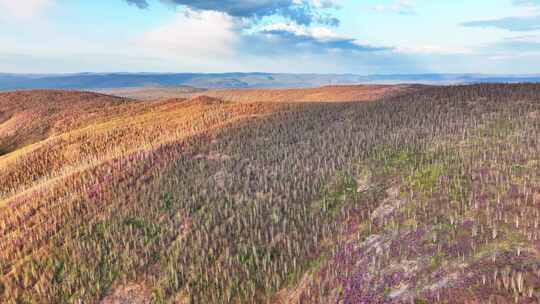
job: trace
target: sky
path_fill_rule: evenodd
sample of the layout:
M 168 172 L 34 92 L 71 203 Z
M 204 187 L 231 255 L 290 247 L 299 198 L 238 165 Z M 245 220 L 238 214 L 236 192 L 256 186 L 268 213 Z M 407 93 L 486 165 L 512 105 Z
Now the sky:
M 174 0 L 0 0 L 0 73 L 152 72 L 256 72 L 384 74 L 452 73 L 515 74 L 540 74 L 540 0 Z

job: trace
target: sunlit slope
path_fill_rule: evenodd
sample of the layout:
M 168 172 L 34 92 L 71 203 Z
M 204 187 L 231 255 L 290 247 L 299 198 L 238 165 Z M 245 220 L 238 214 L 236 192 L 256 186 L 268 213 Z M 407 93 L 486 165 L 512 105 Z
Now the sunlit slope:
M 204 95 L 231 101 L 242 102 L 251 102 L 255 101 L 264 102 L 280 102 L 284 103 L 289 102 L 350 102 L 373 101 L 385 97 L 394 95 L 408 91 L 413 90 L 416 86 L 398 85 L 338 85 L 334 86 L 325 86 L 317 88 L 285 89 L 234 89 L 212 90 L 200 93 Z
M 152 150 L 163 144 L 173 142 L 249 115 L 263 115 L 271 111 L 272 107 L 259 105 L 241 106 L 225 103 L 209 98 L 201 97 L 189 100 L 178 99 L 155 103 L 136 103 L 111 107 L 111 112 L 102 111 L 103 117 L 94 117 L 95 122 L 80 128 L 50 136 L 46 139 L 24 147 L 0 158 L 0 178 L 4 181 L 0 186 L 0 199 L 6 199 L 29 188 L 45 184 L 59 176 L 66 176 L 75 172 L 89 168 L 104 161 L 124 156 L 142 150 Z M 118 113 L 113 116 L 113 110 Z M 56 104 L 54 99 L 51 104 Z
M 142 103 L 135 103 L 130 100 L 116 97 L 93 93 L 62 91 L 36 91 L 25 91 L 0 93 L 0 155 L 13 151 L 26 145 L 34 143 L 53 135 L 61 134 L 90 124 L 106 120 L 120 113 L 134 110 L 141 107 Z
M 143 87 L 127 88 L 105 89 L 96 91 L 111 95 L 124 97 L 147 101 L 168 99 L 173 98 L 179 98 L 188 97 L 206 91 L 205 89 L 200 89 L 192 87 L 187 86 L 169 87 L 147 87 Z
M 141 103 L 141 107 L 46 139 L 0 157 L 2 180 L 10 181 L 10 186 L 4 187 L 0 213 L 0 302 L 81 303 L 116 303 L 120 298 L 142 303 L 387 303 L 536 303 L 540 298 L 540 205 L 539 85 L 480 85 L 448 87 L 428 87 L 369 103 L 232 103 L 204 97 L 193 100 L 172 100 L 156 103 Z M 72 150 L 69 156 L 56 157 Z
M 294 102 L 358 102 L 373 101 L 384 97 L 393 96 L 421 88 L 421 86 L 415 85 L 336 85 L 311 88 L 275 89 L 226 89 L 204 90 L 200 89 L 179 87 L 175 88 L 146 88 L 146 87 L 127 89 L 112 89 L 100 91 L 112 95 L 132 98 L 140 100 L 161 100 L 174 97 L 181 98 L 186 98 L 194 96 L 209 96 L 229 101 L 242 102 L 279 102 L 283 103 Z
M 49 256 L 56 250 L 54 243 L 59 240 L 69 243 L 76 240 L 66 239 L 64 233 L 78 229 L 82 223 L 90 223 L 107 217 L 116 210 L 110 194 L 117 198 L 120 193 L 136 197 L 147 195 L 144 184 L 183 152 L 186 139 L 223 127 L 235 121 L 265 115 L 273 111 L 273 107 L 257 104 L 240 106 L 225 103 L 209 98 L 198 98 L 191 100 L 173 100 L 150 104 L 134 103 L 115 113 L 103 113 L 107 119 L 101 117 L 81 128 L 53 135 L 0 157 L 0 233 L 0 266 L 3 278 L 13 278 L 17 273 L 17 267 L 24 267 L 26 262 Z M 58 101 L 53 98 L 59 95 L 47 95 L 48 99 L 43 101 L 55 106 Z M 88 204 L 80 204 L 84 201 L 96 201 Z M 13 285 L 6 290 L 11 293 Z M 21 97 L 26 98 L 25 92 Z

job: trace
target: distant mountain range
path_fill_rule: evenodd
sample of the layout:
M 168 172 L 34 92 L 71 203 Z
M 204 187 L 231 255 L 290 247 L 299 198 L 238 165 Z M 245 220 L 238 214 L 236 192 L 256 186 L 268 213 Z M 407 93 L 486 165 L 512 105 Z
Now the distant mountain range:
M 456 74 L 411 74 L 377 75 L 331 74 L 285 74 L 263 73 L 213 73 L 209 74 L 195 73 L 90 73 L 68 74 L 18 74 L 0 73 L 0 90 L 37 89 L 98 89 L 144 87 L 168 87 L 187 86 L 211 89 L 236 88 L 285 88 L 314 87 L 326 85 L 378 83 L 386 84 L 409 83 L 434 84 L 453 84 L 484 83 L 488 82 L 497 83 L 540 82 L 540 74 L 522 75 Z

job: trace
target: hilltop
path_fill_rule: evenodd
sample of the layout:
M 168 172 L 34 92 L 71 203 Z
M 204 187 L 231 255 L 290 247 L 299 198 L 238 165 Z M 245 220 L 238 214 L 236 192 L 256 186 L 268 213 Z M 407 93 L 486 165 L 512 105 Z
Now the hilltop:
M 175 87 L 144 87 L 122 88 L 105 89 L 97 90 L 95 91 L 101 93 L 128 98 L 136 99 L 146 101 L 159 100 L 175 98 L 186 98 L 196 94 L 201 94 L 208 90 L 193 87 L 189 86 L 179 86 Z
M 242 93 L 224 91 L 196 97 L 140 101 L 87 92 L 29 91 L 0 93 L 0 143 L 5 151 L 0 156 L 0 302 L 5 303 L 115 303 L 121 299 L 143 303 L 510 303 L 537 303 L 540 299 L 540 103 L 540 84 L 488 84 L 466 86 L 366 87 L 352 95 L 349 86 L 287 91 L 248 90 Z
M 190 87 L 168 88 L 161 88 L 157 87 L 149 88 L 118 89 L 100 90 L 100 92 L 118 96 L 132 98 L 140 100 L 160 100 L 170 98 L 187 98 L 199 96 L 208 96 L 228 101 L 248 103 L 256 101 L 259 102 L 279 102 L 283 103 L 292 102 L 348 102 L 371 101 L 379 99 L 383 97 L 402 93 L 422 87 L 417 85 L 335 85 L 312 88 L 272 89 L 235 89 L 209 90 L 197 89 Z
M 351 85 L 349 86 L 343 85 L 341 86 L 327 86 L 315 88 L 291 89 L 240 89 L 218 90 L 212 90 L 194 94 L 197 95 L 204 95 L 226 100 L 245 103 L 254 101 L 267 102 L 279 102 L 283 103 L 290 102 L 350 102 L 371 101 L 393 95 L 402 93 L 407 90 L 411 90 L 415 87 L 403 85 L 399 86 L 385 85 Z
M 14 151 L 22 147 L 45 139 L 51 136 L 56 135 L 94 123 L 105 120 L 129 108 L 134 108 L 141 104 L 131 102 L 132 100 L 88 92 L 74 92 L 55 90 L 44 91 L 37 90 L 29 91 L 0 93 L 0 150 L 4 153 Z

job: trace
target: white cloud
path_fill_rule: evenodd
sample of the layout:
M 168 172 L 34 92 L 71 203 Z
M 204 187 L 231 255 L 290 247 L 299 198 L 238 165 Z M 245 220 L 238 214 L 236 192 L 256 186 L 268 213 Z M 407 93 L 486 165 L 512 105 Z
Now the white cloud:
M 310 2 L 314 7 L 319 8 L 340 8 L 341 6 L 340 0 L 310 0 Z M 294 2 L 298 1 L 299 0 L 295 0 Z
M 531 52 L 514 53 L 516 52 L 510 53 L 500 53 L 493 55 L 489 56 L 488 59 L 495 61 L 504 61 L 521 59 L 526 58 L 536 57 L 540 56 L 540 52 L 536 51 L 529 51 Z
M 53 4 L 54 0 L 0 0 L 0 19 L 4 19 L 8 18 L 13 19 L 29 19 L 33 18 L 37 16 L 44 10 Z
M 514 11 L 513 17 L 529 17 L 538 16 L 540 13 L 540 6 L 536 5 L 530 5 L 528 6 L 521 6 L 514 9 L 515 13 Z
M 466 55 L 473 54 L 472 50 L 465 47 L 450 47 L 434 45 L 423 45 L 425 46 L 405 47 L 397 47 L 396 52 L 400 53 L 409 54 L 432 55 Z
M 338 39 L 346 39 L 334 32 L 332 29 L 324 27 L 308 27 L 296 24 L 297 23 L 274 23 L 261 28 L 262 31 L 283 31 L 288 32 L 294 34 L 298 36 L 308 36 L 320 41 L 328 41 Z
M 337 33 L 331 29 L 326 27 L 312 27 L 304 26 L 293 23 L 273 23 L 260 28 L 260 33 L 267 36 L 265 37 L 271 40 L 277 38 L 277 44 L 281 38 L 281 47 L 290 52 L 292 47 L 302 46 L 306 50 L 308 46 L 314 47 L 310 51 L 320 52 L 321 51 L 336 53 L 342 52 L 346 50 L 353 51 L 385 51 L 391 48 L 374 46 L 354 38 L 344 36 Z M 276 49 L 279 47 L 276 43 Z
M 514 42 L 533 43 L 539 43 L 540 45 L 540 35 L 519 35 L 521 36 L 517 36 L 509 37 L 505 38 L 505 41 L 510 42 Z
M 278 30 L 285 31 L 301 35 L 307 35 L 307 28 L 294 23 L 275 23 L 264 26 L 260 29 L 264 31 L 269 31 Z
M 140 46 L 155 53 L 159 53 L 171 56 L 189 58 L 207 58 L 213 56 L 228 56 L 234 54 L 234 47 L 238 39 L 238 34 L 234 20 L 228 14 L 212 11 L 189 11 L 178 13 L 174 21 L 151 30 L 145 33 L 136 40 Z
M 372 7 L 372 11 L 373 10 L 377 12 L 389 12 L 401 14 L 415 14 L 415 8 L 414 3 L 410 0 L 395 0 L 393 4 L 387 5 L 377 5 Z

